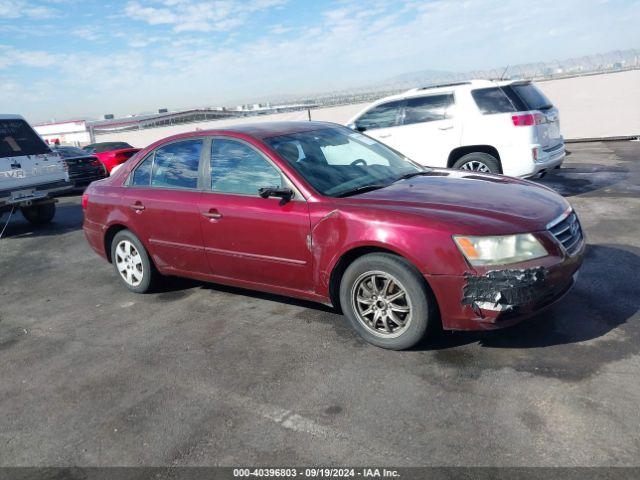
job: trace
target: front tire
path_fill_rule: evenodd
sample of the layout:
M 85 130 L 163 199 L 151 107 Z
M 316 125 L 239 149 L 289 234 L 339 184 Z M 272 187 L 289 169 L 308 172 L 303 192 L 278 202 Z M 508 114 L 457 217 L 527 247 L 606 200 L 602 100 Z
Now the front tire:
M 51 222 L 55 216 L 56 208 L 55 202 L 48 203 L 21 208 L 21 212 L 24 218 L 33 225 L 37 226 L 47 224 Z
M 345 271 L 340 286 L 340 301 L 342 310 L 355 330 L 368 342 L 379 347 L 396 350 L 408 349 L 421 341 L 435 321 L 436 311 L 435 300 L 425 281 L 415 267 L 401 257 L 384 253 L 366 254 L 355 260 Z
M 111 259 L 115 270 L 122 283 L 130 290 L 136 293 L 146 293 L 151 291 L 157 280 L 158 274 L 153 265 L 146 250 L 138 238 L 130 230 L 122 230 L 114 236 L 111 246 Z
M 454 163 L 452 168 L 457 169 L 479 172 L 480 173 L 486 173 L 501 174 L 502 172 L 501 166 L 499 160 L 495 157 L 489 154 L 481 152 L 473 152 L 463 156 Z

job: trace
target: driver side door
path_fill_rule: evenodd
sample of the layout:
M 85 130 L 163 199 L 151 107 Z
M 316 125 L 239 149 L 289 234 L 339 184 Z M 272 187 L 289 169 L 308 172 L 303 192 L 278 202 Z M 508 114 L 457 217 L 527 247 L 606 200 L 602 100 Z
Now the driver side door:
M 278 198 L 261 198 L 257 191 L 262 187 L 275 187 L 292 186 L 276 166 L 254 146 L 240 139 L 227 137 L 214 137 L 211 144 L 208 184 L 199 201 L 200 218 L 205 250 L 210 269 L 213 275 L 227 281 L 237 280 L 258 286 L 266 285 L 289 289 L 308 291 L 312 289 L 312 256 L 309 248 L 310 224 L 309 212 L 306 200 L 297 192 L 291 200 L 285 202 Z

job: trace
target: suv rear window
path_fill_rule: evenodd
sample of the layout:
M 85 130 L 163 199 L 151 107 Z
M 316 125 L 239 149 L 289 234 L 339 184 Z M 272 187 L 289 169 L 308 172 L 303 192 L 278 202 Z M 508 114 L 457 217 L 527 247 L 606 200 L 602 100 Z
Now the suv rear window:
M 9 119 L 7 120 L 0 120 L 0 157 L 13 157 L 27 155 L 45 154 L 50 153 L 50 149 L 44 142 L 24 120 L 18 119 Z
M 490 114 L 514 112 L 516 109 L 503 90 L 498 87 L 491 87 L 471 91 L 471 94 L 482 114 Z
M 553 107 L 553 105 L 550 101 L 537 87 L 530 83 L 521 83 L 517 84 L 513 84 L 502 87 L 502 89 L 519 111 L 536 110 L 547 110 Z

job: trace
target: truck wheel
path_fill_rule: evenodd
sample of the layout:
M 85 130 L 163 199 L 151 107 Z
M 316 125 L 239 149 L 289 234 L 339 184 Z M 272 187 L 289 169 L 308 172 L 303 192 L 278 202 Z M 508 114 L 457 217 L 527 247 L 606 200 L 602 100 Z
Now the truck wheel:
M 501 174 L 502 172 L 499 160 L 489 154 L 481 152 L 473 152 L 463 156 L 455 162 L 452 168 L 479 172 L 482 173 L 488 173 Z
M 419 342 L 436 322 L 437 310 L 435 298 L 421 275 L 411 264 L 401 257 L 384 253 L 374 253 L 365 255 L 355 260 L 346 270 L 340 283 L 340 301 L 342 310 L 355 330 L 368 342 L 383 348 L 398 350 L 410 348 Z
M 48 203 L 30 206 L 21 208 L 21 212 L 25 219 L 34 225 L 43 225 L 51 222 L 55 215 L 56 209 L 55 203 L 51 202 Z

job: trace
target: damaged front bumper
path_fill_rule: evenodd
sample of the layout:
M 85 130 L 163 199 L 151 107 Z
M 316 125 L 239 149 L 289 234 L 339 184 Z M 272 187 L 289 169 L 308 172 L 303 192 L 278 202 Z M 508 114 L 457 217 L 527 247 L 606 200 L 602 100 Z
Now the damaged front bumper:
M 561 298 L 570 290 L 574 283 L 583 258 L 585 247 L 584 243 L 575 255 L 559 257 L 552 256 L 502 269 L 487 269 L 483 271 L 468 272 L 461 276 L 447 275 L 425 275 L 438 301 L 443 327 L 450 330 L 483 330 L 500 328 L 514 324 L 541 311 Z

